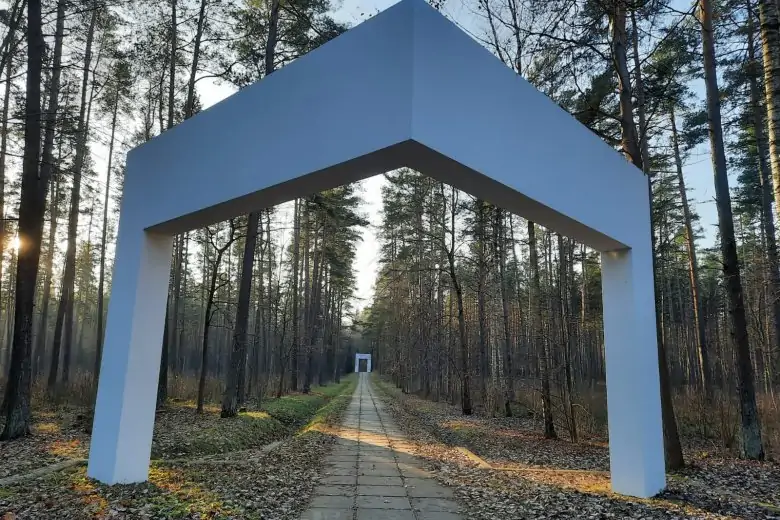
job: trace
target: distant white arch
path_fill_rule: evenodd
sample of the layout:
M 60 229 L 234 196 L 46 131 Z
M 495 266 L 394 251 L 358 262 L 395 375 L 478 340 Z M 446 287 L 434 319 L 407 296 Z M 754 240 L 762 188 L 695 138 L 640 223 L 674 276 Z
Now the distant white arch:
M 665 487 L 665 479 L 647 179 L 615 151 L 422 0 L 404 0 L 280 70 L 135 149 L 128 154 L 113 277 L 87 475 L 106 483 L 129 483 L 147 480 L 155 413 L 155 404 L 173 235 L 401 167 L 410 167 L 601 251 L 611 482 L 616 492 L 643 497 L 654 495 Z
M 361 360 L 367 360 L 367 368 L 366 372 L 372 372 L 372 358 L 371 354 L 355 353 L 355 372 L 360 372 L 359 367 Z

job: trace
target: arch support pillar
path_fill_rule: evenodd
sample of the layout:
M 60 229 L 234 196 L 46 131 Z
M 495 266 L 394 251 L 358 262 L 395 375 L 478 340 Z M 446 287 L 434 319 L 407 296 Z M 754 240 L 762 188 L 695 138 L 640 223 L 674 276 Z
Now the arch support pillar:
M 665 467 L 659 379 L 659 365 L 655 321 L 654 284 L 651 252 L 648 245 L 647 250 L 639 251 L 635 249 L 602 253 L 603 316 L 604 324 L 611 481 L 614 492 L 639 497 L 651 497 L 665 488 Z
M 146 232 L 134 225 L 131 218 L 124 218 L 120 226 L 101 366 L 87 475 L 107 484 L 143 482 L 147 480 L 152 442 L 166 302 L 168 292 L 173 236 Z

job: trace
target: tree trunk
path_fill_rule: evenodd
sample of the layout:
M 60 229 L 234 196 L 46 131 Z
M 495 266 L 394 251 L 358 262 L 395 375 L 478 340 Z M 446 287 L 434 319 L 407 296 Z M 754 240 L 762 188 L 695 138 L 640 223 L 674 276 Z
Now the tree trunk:
M 6 388 L 6 421 L 0 440 L 8 440 L 28 434 L 30 430 L 31 352 L 33 332 L 33 316 L 45 204 L 46 187 L 48 179 L 39 176 L 41 133 L 41 74 L 45 43 L 42 30 L 41 0 L 29 0 L 27 8 L 27 61 L 24 148 L 19 211 L 18 230 L 22 246 L 19 251 L 17 263 L 13 341 L 10 370 Z
M 773 0 L 758 0 L 759 17 L 762 48 L 765 100 L 767 113 L 770 166 L 774 188 L 775 211 L 780 215 L 780 20 L 778 4 Z
M 43 359 L 45 355 L 47 342 L 49 310 L 51 296 L 51 292 L 53 265 L 53 261 L 56 251 L 56 234 L 58 219 L 58 209 L 60 193 L 60 176 L 54 177 L 54 185 L 50 202 L 49 247 L 46 255 L 43 288 L 41 312 L 38 329 L 38 335 L 36 339 L 35 356 L 33 367 L 36 376 L 42 372 L 43 368 Z
M 635 14 L 632 10 L 633 37 L 633 56 L 637 80 L 637 101 L 640 124 L 640 131 L 638 141 L 634 123 L 631 102 L 630 82 L 622 85 L 622 91 L 626 91 L 625 99 L 621 96 L 621 105 L 625 103 L 625 116 L 620 124 L 625 145 L 624 153 L 631 158 L 632 163 L 646 174 L 650 206 L 651 242 L 656 329 L 663 428 L 665 439 L 665 461 L 667 469 L 677 469 L 684 466 L 684 462 L 674 410 L 668 373 L 668 363 L 659 306 L 657 275 L 657 257 L 655 249 L 655 224 L 652 209 L 653 192 L 652 187 L 652 178 L 649 167 L 649 157 L 645 115 L 644 91 L 639 57 L 638 34 L 639 29 L 636 21 Z M 614 38 L 625 38 L 625 12 L 622 17 L 616 16 L 620 21 L 616 25 L 623 25 Z M 616 68 L 620 69 L 621 64 L 627 66 L 624 55 L 616 59 Z M 619 0 L 615 10 L 620 11 L 624 8 Z M 639 154 L 635 154 L 638 148 Z
M 16 33 L 19 28 L 24 17 L 24 12 L 27 4 L 26 0 L 16 0 L 12 5 L 8 19 L 7 26 L 8 28 L 0 46 L 0 70 L 6 69 L 10 64 L 20 42 L 16 40 Z
M 320 246 L 319 233 L 315 230 L 315 238 L 313 246 L 314 259 L 313 266 L 313 273 L 311 279 L 311 293 L 308 314 L 309 317 L 307 334 L 308 338 L 307 343 L 307 357 L 303 393 L 309 393 L 314 380 L 315 363 L 314 354 L 315 351 L 314 346 L 318 344 L 318 337 L 320 329 L 319 325 L 321 318 L 320 314 L 321 308 L 322 280 L 324 272 L 323 257 L 322 251 Z M 319 224 L 319 220 L 315 214 L 315 225 Z M 323 232 L 322 243 L 325 244 L 325 236 Z
M 91 71 L 92 47 L 97 19 L 101 9 L 93 5 L 86 42 L 81 87 L 81 100 L 77 132 L 78 139 L 73 168 L 73 181 L 70 204 L 67 245 L 61 295 L 55 327 L 52 361 L 48 382 L 48 392 L 54 392 L 57 383 L 59 356 L 61 344 L 64 340 L 63 382 L 68 383 L 72 341 L 73 319 L 74 286 L 76 270 L 76 248 L 81 189 L 81 179 L 87 151 L 88 129 L 87 113 L 89 76 Z
M 489 402 L 488 387 L 487 382 L 489 370 L 488 349 L 486 305 L 485 298 L 486 273 L 485 246 L 485 230 L 486 226 L 485 219 L 485 204 L 482 200 L 477 200 L 477 231 L 476 235 L 477 243 L 477 293 L 478 315 L 480 360 L 480 378 L 482 393 L 483 405 L 487 406 Z
M 156 400 L 156 407 L 159 409 L 164 405 L 168 397 L 168 387 L 167 389 L 169 362 L 169 350 L 168 345 L 170 333 L 170 326 L 169 305 L 166 304 L 165 321 L 164 320 L 163 342 L 161 352 L 160 368 L 158 376 L 158 386 Z
M 201 0 L 195 37 L 192 63 L 188 82 L 187 97 L 185 105 L 185 119 L 192 117 L 194 110 L 195 84 L 198 68 L 200 56 L 200 50 L 205 20 L 205 13 L 208 0 Z M 175 3 L 173 13 L 175 20 Z
M 568 416 L 569 432 L 572 442 L 577 442 L 578 434 L 574 404 L 574 389 L 572 371 L 571 351 L 573 346 L 573 331 L 571 309 L 567 309 L 566 303 L 568 282 L 567 255 L 565 251 L 563 237 L 557 233 L 559 272 L 558 295 L 560 302 L 561 329 L 565 337 L 561 344 L 563 350 L 564 372 L 566 395 L 566 407 Z M 574 246 L 572 242 L 572 251 Z
M 502 318 L 504 333 L 504 371 L 505 385 L 504 402 L 505 416 L 512 417 L 512 406 L 515 396 L 512 363 L 512 348 L 511 333 L 509 319 L 509 303 L 506 272 L 506 252 L 507 244 L 503 210 L 496 208 L 496 224 L 498 231 L 498 246 L 499 256 L 498 260 L 499 268 L 499 280 L 502 303 Z
M 528 220 L 529 261 L 531 272 L 530 292 L 532 341 L 537 342 L 537 352 L 542 351 L 538 354 L 541 374 L 544 433 L 545 438 L 552 439 L 557 438 L 553 420 L 550 382 L 549 355 L 548 343 L 542 332 L 542 321 L 540 279 L 538 256 L 536 247 L 535 224 Z
M 8 135 L 9 111 L 11 96 L 12 74 L 13 76 L 12 57 L 16 50 L 15 37 L 18 21 L 23 9 L 19 2 L 15 2 L 9 17 L 10 22 L 6 36 L 7 45 L 2 46 L 7 49 L 2 57 L 7 58 L 5 67 L 0 67 L 0 72 L 5 68 L 4 95 L 0 136 L 0 260 L 2 259 L 6 240 L 5 198 L 6 165 L 8 142 Z M 0 261 L 0 283 L 2 280 L 2 261 Z M 10 321 L 10 312 L 6 317 L 6 321 Z M 11 345 L 6 345 L 9 349 Z
M 175 93 L 176 87 L 175 83 L 176 75 L 176 66 L 178 39 L 177 0 L 171 0 L 171 40 L 169 62 L 169 73 L 168 100 L 167 129 L 171 129 L 174 123 L 175 101 Z
M 748 18 L 748 52 L 751 113 L 757 150 L 761 189 L 761 224 L 766 243 L 767 267 L 769 283 L 769 296 L 774 338 L 775 357 L 780 363 L 780 262 L 778 254 L 774 216 L 772 210 L 772 184 L 770 180 L 772 165 L 767 163 L 767 156 L 771 156 L 772 151 L 767 149 L 766 137 L 764 133 L 763 116 L 758 81 L 761 64 L 755 57 L 752 2 L 747 2 Z M 778 78 L 778 89 L 773 90 L 776 96 L 776 109 L 780 111 L 780 53 L 779 20 L 775 11 L 773 31 L 768 27 L 766 32 L 775 34 L 771 39 L 776 48 L 769 52 L 776 58 L 774 73 Z M 773 123 L 770 116 L 769 120 L 771 132 Z M 777 147 L 773 153 L 778 153 Z M 780 131 L 780 126 L 775 127 Z
M 226 385 L 222 402 L 221 418 L 233 417 L 237 414 L 239 399 L 239 378 L 246 360 L 247 352 L 247 335 L 250 301 L 259 218 L 260 215 L 258 211 L 250 213 L 248 220 L 247 233 L 243 255 L 234 333 L 232 337 L 232 345 Z
M 728 301 L 728 310 L 731 317 L 731 332 L 736 349 L 738 398 L 740 406 L 742 451 L 745 458 L 762 460 L 764 453 L 755 394 L 753 369 L 750 357 L 750 349 L 741 278 L 738 260 L 725 152 L 722 129 L 720 101 L 717 80 L 714 36 L 712 20 L 712 6 L 709 0 L 699 0 L 702 34 L 705 84 L 707 95 L 707 106 L 719 225 L 723 270 Z
M 456 297 L 458 320 L 458 333 L 461 355 L 461 406 L 463 415 L 471 415 L 473 412 L 471 394 L 471 378 L 470 355 L 466 332 L 465 318 L 462 289 L 457 275 L 455 263 L 456 239 L 457 191 L 450 187 L 451 192 L 450 213 L 450 227 L 449 231 L 451 243 L 449 247 L 445 247 L 445 252 L 447 256 L 449 267 L 449 274 Z M 444 192 L 443 185 L 441 185 L 442 199 L 444 199 Z
M 689 276 L 690 281 L 695 333 L 696 346 L 699 368 L 699 377 L 708 402 L 712 395 L 706 335 L 706 330 L 701 301 L 698 260 L 695 245 L 695 237 L 692 226 L 692 218 L 689 206 L 679 147 L 679 141 L 674 106 L 670 110 L 670 118 L 672 134 L 672 142 L 679 189 L 684 219 L 686 244 L 688 252 Z
M 110 198 L 110 188 L 111 174 L 118 110 L 120 101 L 117 96 L 113 107 L 111 128 L 108 155 L 103 214 L 101 237 L 99 272 L 99 281 L 98 286 L 96 346 L 95 362 L 93 372 L 94 383 L 96 387 L 99 376 L 103 345 L 104 296 L 106 248 L 108 225 L 108 206 Z
M 609 14 L 613 65 L 616 72 L 618 81 L 621 135 L 621 148 L 627 160 L 633 163 L 637 168 L 642 169 L 642 158 L 633 117 L 633 108 L 631 87 L 627 61 L 627 42 L 625 5 L 623 0 L 614 0 L 614 10 Z
M 202 413 L 204 404 L 206 379 L 208 367 L 209 347 L 208 343 L 209 339 L 209 332 L 214 313 L 213 309 L 217 287 L 217 283 L 219 276 L 219 267 L 225 252 L 230 249 L 235 237 L 235 229 L 234 221 L 230 220 L 230 226 L 231 230 L 229 239 L 223 247 L 215 247 L 216 255 L 212 270 L 204 316 L 204 325 L 201 358 L 201 363 L 198 390 L 197 403 L 197 412 Z
M 310 358 L 311 346 L 311 287 L 310 258 L 311 254 L 310 243 L 311 236 L 310 205 L 308 199 L 304 199 L 304 209 L 303 207 L 305 238 L 304 248 L 303 269 L 304 299 L 303 301 L 304 313 L 304 347 L 306 356 L 304 370 L 304 375 L 303 392 L 308 393 L 308 375 L 309 377 L 308 363 Z
M 64 32 L 65 10 L 66 4 L 65 0 L 59 0 L 57 10 L 57 22 L 55 32 L 55 42 L 47 113 L 45 117 L 45 131 L 42 155 L 42 163 L 40 167 L 41 178 L 47 181 L 52 177 L 55 162 L 53 153 L 55 133 L 57 125 L 57 116 L 59 109 L 59 100 L 62 65 L 62 53 Z M 43 305 L 37 341 L 36 350 L 41 359 L 45 352 L 48 321 L 48 309 L 50 302 L 51 284 L 53 257 L 55 251 L 59 193 L 59 175 L 56 180 L 55 196 L 51 202 L 50 245 L 47 255 L 44 285 Z M 40 361 L 36 361 L 35 365 L 39 366 Z
M 298 387 L 299 359 L 299 344 L 300 340 L 299 313 L 298 303 L 299 297 L 299 290 L 298 283 L 300 247 L 300 201 L 296 199 L 294 205 L 294 234 L 292 248 L 292 287 L 291 291 L 292 305 L 292 341 L 290 357 L 291 357 L 291 381 L 290 386 L 293 391 L 297 391 Z
M 239 296 L 236 314 L 235 331 L 233 338 L 230 366 L 226 387 L 223 399 L 221 417 L 227 417 L 236 416 L 239 399 L 239 383 L 240 373 L 245 370 L 247 347 L 247 331 L 255 252 L 257 240 L 258 223 L 260 218 L 260 210 L 249 214 L 246 240 L 244 249 L 241 276 L 239 284 Z M 279 0 L 273 0 L 269 24 L 269 33 L 266 48 L 265 59 L 266 77 L 273 72 L 279 9 Z M 196 49 L 198 49 L 203 24 L 199 22 L 196 40 Z M 201 7 L 201 21 L 205 7 L 206 0 L 202 0 Z

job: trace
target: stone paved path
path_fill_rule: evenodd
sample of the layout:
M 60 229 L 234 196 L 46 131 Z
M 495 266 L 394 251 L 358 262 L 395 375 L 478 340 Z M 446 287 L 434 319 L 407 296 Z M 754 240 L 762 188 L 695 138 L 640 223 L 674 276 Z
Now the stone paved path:
M 374 391 L 368 374 L 361 373 L 357 388 L 347 411 L 336 446 L 326 461 L 326 465 L 308 510 L 301 516 L 301 520 L 461 520 L 457 505 L 452 498 L 452 491 L 438 484 L 418 459 L 408 454 L 411 446 L 383 408 L 382 402 L 374 397 Z

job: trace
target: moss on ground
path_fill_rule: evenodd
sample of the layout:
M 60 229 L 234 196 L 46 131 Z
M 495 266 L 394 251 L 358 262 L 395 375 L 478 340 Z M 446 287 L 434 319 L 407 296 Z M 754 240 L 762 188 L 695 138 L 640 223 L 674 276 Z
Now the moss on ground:
M 357 381 L 356 375 L 352 374 L 342 379 L 342 385 L 335 385 L 328 389 L 328 393 L 331 397 L 328 403 L 321 407 L 311 418 L 303 431 L 309 431 L 314 429 L 318 429 L 324 426 L 334 424 L 340 417 L 349 404 L 355 389 Z
M 154 518 L 167 519 L 190 518 L 233 519 L 288 518 L 291 503 L 299 504 L 302 493 L 310 493 L 311 475 L 302 472 L 317 466 L 319 458 L 327 451 L 328 439 L 327 426 L 335 424 L 348 404 L 356 384 L 356 376 L 344 377 L 340 383 L 314 388 L 310 394 L 296 394 L 264 402 L 261 410 L 244 412 L 232 419 L 220 419 L 218 407 L 207 407 L 203 414 L 196 414 L 192 403 L 171 403 L 159 416 L 155 436 L 155 449 L 167 458 L 196 457 L 254 448 L 292 435 L 297 431 L 302 433 L 269 454 L 263 464 L 251 465 L 222 464 L 221 456 L 206 465 L 190 465 L 173 462 L 155 461 L 151 463 L 148 482 L 142 484 L 107 486 L 88 478 L 84 466 L 66 469 L 0 489 L 0 517 L 6 512 L 13 512 L 20 518 Z M 267 500 L 261 493 L 275 490 Z M 292 476 L 302 473 L 298 483 Z
M 291 427 L 299 428 L 305 425 L 319 414 L 320 416 L 323 409 L 328 406 L 333 399 L 339 397 L 350 398 L 356 382 L 353 374 L 342 379 L 340 383 L 313 388 L 309 394 L 292 394 L 268 401 L 263 403 L 262 410 L 284 425 Z
M 219 417 L 219 407 L 207 406 L 201 415 L 196 413 L 194 402 L 171 402 L 157 417 L 152 453 L 152 459 L 171 459 L 204 456 L 256 448 L 291 435 L 325 412 L 320 411 L 331 405 L 332 401 L 346 393 L 348 397 L 354 389 L 355 376 L 347 376 L 339 383 L 316 387 L 308 394 L 297 393 L 264 401 L 258 409 L 242 412 L 233 418 L 225 419 Z
M 175 456 L 190 456 L 209 455 L 258 447 L 284 436 L 289 433 L 286 427 L 268 414 L 260 412 L 239 413 L 235 418 L 219 420 L 212 425 L 195 432 L 188 429 L 172 435 L 168 442 L 175 447 Z M 159 458 L 169 455 L 160 449 L 153 449 L 153 458 Z

